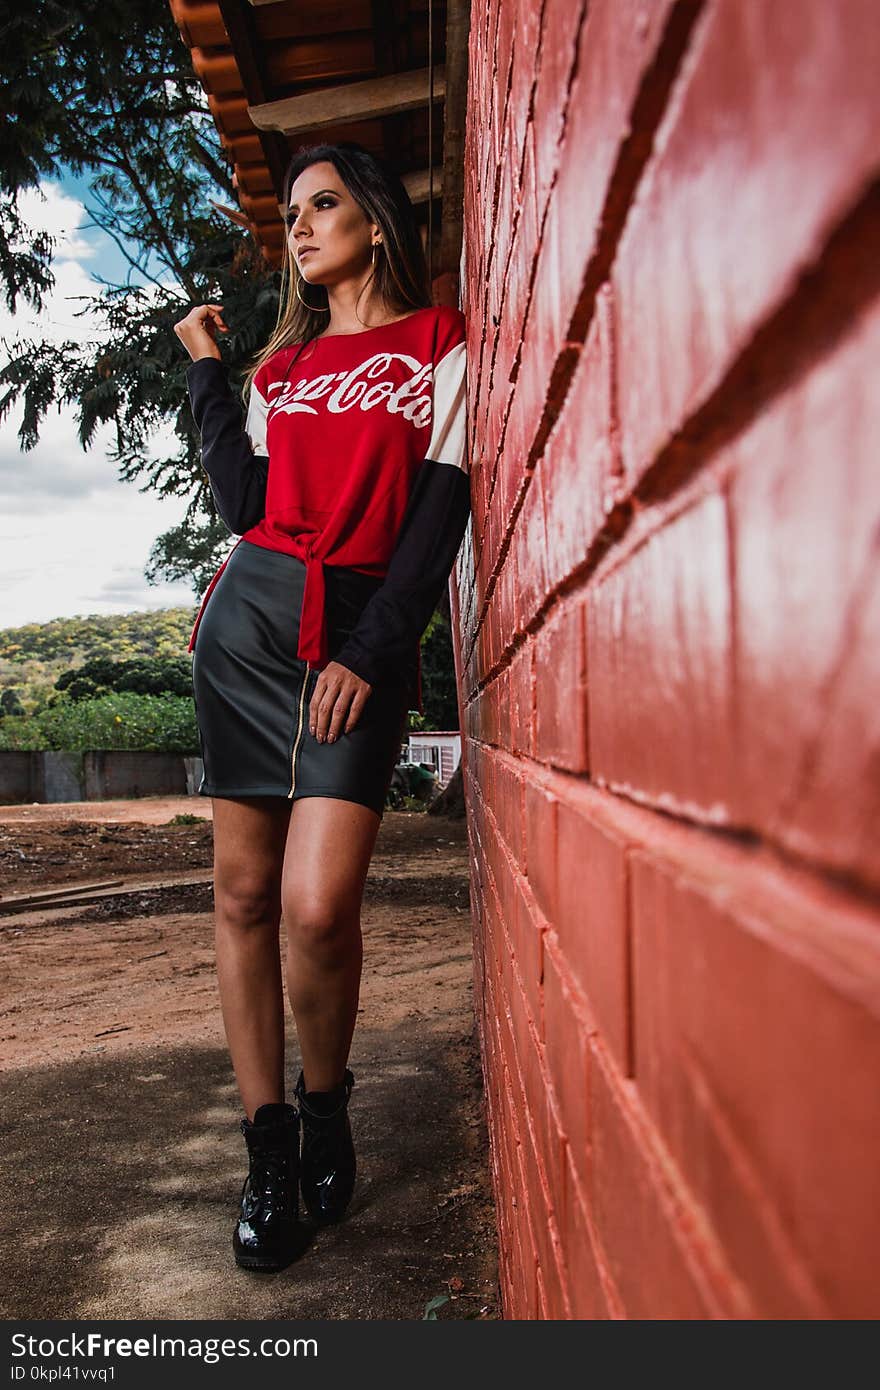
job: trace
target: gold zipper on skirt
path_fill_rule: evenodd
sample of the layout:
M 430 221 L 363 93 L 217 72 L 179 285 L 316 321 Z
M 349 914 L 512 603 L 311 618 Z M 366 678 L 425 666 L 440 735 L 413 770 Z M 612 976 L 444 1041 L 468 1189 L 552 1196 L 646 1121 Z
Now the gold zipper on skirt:
M 296 736 L 294 741 L 291 765 L 292 782 L 290 791 L 287 799 L 294 798 L 296 772 L 295 767 L 296 756 L 298 749 L 301 732 L 304 726 L 302 717 L 305 694 L 308 681 L 309 670 L 308 665 L 306 665 L 301 692 L 299 710 L 299 719 Z

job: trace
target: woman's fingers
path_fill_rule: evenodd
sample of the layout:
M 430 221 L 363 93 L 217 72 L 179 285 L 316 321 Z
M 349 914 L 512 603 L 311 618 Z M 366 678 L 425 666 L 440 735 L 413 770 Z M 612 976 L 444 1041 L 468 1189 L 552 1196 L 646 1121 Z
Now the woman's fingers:
M 217 331 L 229 333 L 230 329 L 222 320 L 222 306 L 215 304 L 200 304 L 192 307 L 187 315 L 173 326 L 175 332 L 193 359 L 208 355 L 221 357 L 215 340 Z
M 346 697 L 342 691 L 337 691 L 335 694 L 328 692 L 321 700 L 314 714 L 310 716 L 310 730 L 319 742 L 334 742 L 339 734 L 348 712 L 350 697 Z
M 221 306 L 215 305 L 204 306 L 212 316 L 212 321 L 220 328 L 224 331 L 229 332 L 228 326 L 222 322 L 222 315 L 223 311 Z
M 320 742 L 334 742 L 341 732 L 350 732 L 356 725 L 362 708 L 371 687 L 339 663 L 330 662 L 320 674 L 309 708 L 309 732 Z

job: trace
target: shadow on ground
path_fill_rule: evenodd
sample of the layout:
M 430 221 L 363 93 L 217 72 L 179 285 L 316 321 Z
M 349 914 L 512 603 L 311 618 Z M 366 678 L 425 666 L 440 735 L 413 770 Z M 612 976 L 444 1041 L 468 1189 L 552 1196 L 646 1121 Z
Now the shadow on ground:
M 480 1164 L 485 1143 L 481 1085 L 472 1036 L 453 1041 L 428 1038 L 416 1059 L 405 1043 L 412 1030 L 374 1033 L 361 1027 L 350 1061 L 356 1080 L 349 1111 L 360 1165 L 358 1183 L 346 1221 L 318 1231 L 304 1256 L 284 1271 L 262 1275 L 238 1269 L 232 1259 L 231 1240 L 240 1188 L 248 1169 L 235 1085 L 226 1052 L 220 1048 L 149 1048 L 111 1058 L 85 1058 L 49 1068 L 19 1070 L 4 1077 L 2 1147 L 8 1228 L 0 1287 L 5 1318 L 217 1318 L 419 1319 L 432 1296 L 453 1292 L 437 1317 L 498 1317 L 494 1262 L 494 1211 Z

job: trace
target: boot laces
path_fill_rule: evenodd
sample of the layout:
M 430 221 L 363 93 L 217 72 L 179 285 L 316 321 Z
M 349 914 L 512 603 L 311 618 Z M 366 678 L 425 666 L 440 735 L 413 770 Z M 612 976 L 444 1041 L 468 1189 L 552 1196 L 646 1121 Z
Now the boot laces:
M 328 1164 L 335 1159 L 338 1145 L 344 1133 L 344 1120 L 341 1113 L 326 1118 L 322 1117 L 314 1122 L 310 1116 L 304 1116 L 302 1129 L 303 1139 L 303 1150 L 310 1160 L 318 1164 Z
M 256 1201 L 263 1205 L 273 1206 L 283 1204 L 287 1185 L 291 1180 L 290 1155 L 280 1152 L 264 1151 L 254 1155 L 245 1185 L 250 1184 L 250 1191 Z

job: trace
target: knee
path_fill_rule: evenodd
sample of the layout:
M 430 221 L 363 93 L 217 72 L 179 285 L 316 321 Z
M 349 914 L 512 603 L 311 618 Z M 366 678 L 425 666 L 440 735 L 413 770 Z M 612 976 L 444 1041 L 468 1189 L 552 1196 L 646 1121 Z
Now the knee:
M 220 879 L 215 877 L 215 906 L 218 925 L 236 931 L 244 931 L 261 927 L 277 927 L 281 916 L 280 895 L 278 885 L 261 877 L 241 873 Z
M 325 900 L 312 900 L 298 896 L 295 901 L 285 900 L 283 904 L 284 921 L 291 939 L 300 948 L 325 957 L 344 956 L 349 951 L 353 931 L 359 928 L 359 918 L 343 912 Z

